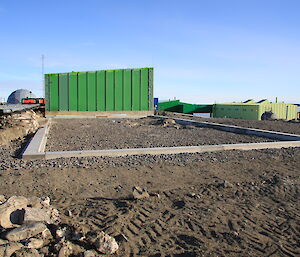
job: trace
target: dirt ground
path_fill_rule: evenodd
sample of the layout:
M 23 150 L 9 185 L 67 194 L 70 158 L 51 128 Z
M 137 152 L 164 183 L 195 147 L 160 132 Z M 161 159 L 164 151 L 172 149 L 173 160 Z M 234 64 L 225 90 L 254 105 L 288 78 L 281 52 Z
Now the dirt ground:
M 193 126 L 183 126 L 171 123 L 174 120 L 167 120 L 151 118 L 135 119 L 114 119 L 103 118 L 99 119 L 73 119 L 67 120 L 61 119 L 53 119 L 46 147 L 46 151 L 59 151 L 109 149 L 131 148 L 185 146 L 242 143 L 251 143 L 271 141 L 272 140 L 260 137 L 236 134 L 207 128 L 201 128 Z
M 16 140 L 9 146 L 0 146 L 0 193 L 8 197 L 13 195 L 36 196 L 48 195 L 52 200 L 52 204 L 60 210 L 65 223 L 72 224 L 79 230 L 84 232 L 100 229 L 115 237 L 121 247 L 116 256 L 294 256 L 300 256 L 300 179 L 299 175 L 300 159 L 300 148 L 295 148 L 276 150 L 231 151 L 210 153 L 149 156 L 137 156 L 110 158 L 102 158 L 98 157 L 27 161 L 15 158 L 22 145 L 22 140 Z M 154 196 L 141 200 L 130 199 L 133 186 L 139 186 L 147 189 Z M 72 216 L 66 216 L 67 211 L 71 211 Z

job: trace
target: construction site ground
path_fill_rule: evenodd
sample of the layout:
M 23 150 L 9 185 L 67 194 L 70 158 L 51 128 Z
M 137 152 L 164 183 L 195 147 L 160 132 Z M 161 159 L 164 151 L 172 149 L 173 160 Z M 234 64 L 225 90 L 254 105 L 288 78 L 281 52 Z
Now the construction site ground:
M 63 222 L 71 224 L 85 232 L 100 229 L 115 237 L 119 244 L 120 248 L 116 256 L 300 256 L 300 250 L 300 179 L 299 175 L 300 159 L 300 148 L 294 148 L 275 150 L 232 151 L 196 154 L 187 154 L 148 156 L 71 158 L 67 159 L 25 161 L 17 157 L 29 137 L 17 139 L 7 145 L 0 146 L 0 193 L 8 197 L 13 195 L 36 196 L 49 196 L 52 200 L 52 205 L 59 209 L 63 217 Z M 299 133 L 300 123 L 265 121 L 235 121 L 241 126 L 262 128 L 291 133 Z M 131 200 L 132 186 L 139 186 L 148 190 L 151 196 L 141 200 Z M 111 135 L 106 131 L 109 140 L 118 137 L 114 143 L 108 143 L 102 147 L 109 147 L 115 144 L 115 148 L 133 145 L 120 142 L 123 135 Z M 168 127 L 163 129 L 172 133 L 187 132 L 194 136 L 189 143 L 195 142 L 195 136 L 191 131 L 195 129 Z M 144 146 L 143 137 L 132 132 L 130 136 L 137 146 Z M 131 126 L 132 131 L 139 131 L 143 126 L 128 124 L 125 119 L 122 123 L 114 122 L 115 126 Z M 81 120 L 68 120 L 66 124 L 79 123 L 84 126 Z M 66 138 L 57 144 L 63 150 L 62 142 L 68 143 Z M 65 130 L 59 130 L 60 137 L 64 137 Z M 231 140 L 233 144 L 239 135 L 234 135 Z M 86 131 L 91 128 L 83 127 L 77 131 Z M 90 148 L 93 147 L 93 141 L 89 139 Z M 214 143 L 216 139 L 209 139 L 208 143 Z M 68 149 L 75 143 L 71 139 Z
M 111 119 L 107 118 L 83 119 L 56 119 L 52 120 L 46 147 L 46 151 L 65 151 L 88 150 L 110 149 L 160 147 L 185 146 L 224 144 L 245 143 L 267 142 L 272 140 L 266 138 L 237 134 L 206 128 L 201 128 L 193 126 L 184 126 L 173 123 L 174 121 L 170 119 L 164 120 L 150 117 L 141 119 Z

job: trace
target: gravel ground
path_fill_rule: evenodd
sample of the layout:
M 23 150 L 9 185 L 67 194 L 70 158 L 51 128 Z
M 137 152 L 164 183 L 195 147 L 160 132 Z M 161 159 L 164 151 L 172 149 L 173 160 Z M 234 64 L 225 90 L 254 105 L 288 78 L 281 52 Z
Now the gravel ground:
M 78 231 L 85 232 L 102 230 L 116 238 L 121 248 L 115 256 L 159 256 L 163 257 L 194 256 L 300 256 L 299 230 L 300 226 L 300 180 L 299 176 L 300 158 L 300 148 L 255 150 L 251 151 L 233 151 L 206 153 L 149 156 L 151 155 L 120 157 L 96 157 L 25 161 L 16 157 L 28 139 L 22 140 L 15 140 L 8 146 L 0 146 L 0 194 L 4 194 L 7 198 L 13 195 L 38 196 L 48 195 L 52 201 L 52 206 L 58 208 L 62 215 L 62 222 L 74 226 Z M 154 195 L 144 200 L 130 200 L 133 185 L 145 188 Z M 64 213 L 71 213 L 73 216 L 65 216 Z M 169 128 L 178 131 L 190 129 L 179 129 Z M 51 252 L 44 257 L 53 256 Z
M 202 121 L 213 122 L 223 124 L 239 126 L 244 127 L 261 129 L 275 131 L 288 133 L 295 134 L 300 134 L 300 122 L 298 121 L 289 121 L 279 120 L 269 121 L 243 120 L 239 119 L 219 118 L 208 118 L 198 117 L 196 116 L 190 117 L 183 115 L 174 115 L 173 113 L 165 112 L 165 116 L 176 117 L 186 119 L 190 119 Z
M 181 126 L 177 124 L 165 124 L 162 119 L 146 118 L 134 120 L 126 119 L 75 119 L 71 120 L 55 119 L 52 123 L 46 147 L 46 151 L 60 151 L 83 150 L 109 149 L 132 148 L 159 147 L 184 146 L 224 144 L 245 143 L 263 142 L 272 141 L 269 139 L 252 136 L 243 135 L 205 128 L 200 128 L 192 126 Z

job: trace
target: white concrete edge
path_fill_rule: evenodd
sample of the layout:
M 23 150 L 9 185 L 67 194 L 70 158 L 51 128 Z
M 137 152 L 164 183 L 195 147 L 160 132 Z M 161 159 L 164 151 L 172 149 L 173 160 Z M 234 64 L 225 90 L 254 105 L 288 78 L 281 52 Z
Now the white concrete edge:
M 46 124 L 43 127 L 39 128 L 33 137 L 28 143 L 25 148 L 25 149 L 22 154 L 22 158 L 25 159 L 44 159 L 45 153 L 45 148 L 47 139 L 47 135 L 49 131 L 49 124 L 50 126 L 49 119 Z
M 154 155 L 169 154 L 192 153 L 211 152 L 229 150 L 244 150 L 267 149 L 287 148 L 292 147 L 300 147 L 300 141 L 288 141 L 284 142 L 271 142 L 256 143 L 234 144 L 211 145 L 195 146 L 166 147 L 146 148 L 117 149 L 105 150 L 91 150 L 73 151 L 51 152 L 45 152 L 45 159 L 65 158 L 78 157 L 115 157 L 135 155 Z
M 214 145 L 188 146 L 168 147 L 142 148 L 119 149 L 97 150 L 70 151 L 50 152 L 45 152 L 45 148 L 51 124 L 51 119 L 49 119 L 46 125 L 38 130 L 35 135 L 27 146 L 23 154 L 23 159 L 49 159 L 62 158 L 79 157 L 108 156 L 113 157 L 135 155 L 147 155 L 145 154 L 153 155 L 168 154 L 191 153 L 210 152 L 226 150 L 244 150 L 267 149 L 285 148 L 294 147 L 300 147 L 300 136 L 298 135 L 277 132 L 254 129 L 249 129 L 250 130 L 269 133 L 274 134 L 279 134 L 289 138 L 291 141 L 270 142 L 256 143 L 228 144 Z M 174 118 L 177 120 L 187 121 L 190 123 L 203 123 L 201 122 Z M 227 126 L 232 127 L 247 129 L 249 128 L 245 128 L 234 126 Z M 171 118 L 164 116 L 156 116 L 154 117 Z M 291 140 L 296 136 L 298 140 Z M 227 125 L 220 124 L 222 127 Z M 216 123 L 208 123 L 214 125 Z

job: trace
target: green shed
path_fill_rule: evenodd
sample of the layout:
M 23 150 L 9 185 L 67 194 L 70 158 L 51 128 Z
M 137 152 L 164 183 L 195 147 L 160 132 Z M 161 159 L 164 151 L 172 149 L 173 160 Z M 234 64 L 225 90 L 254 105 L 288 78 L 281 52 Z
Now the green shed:
M 118 114 L 141 115 L 149 115 L 153 114 L 153 68 L 140 68 L 136 69 L 101 70 L 97 71 L 77 72 L 45 74 L 45 84 L 46 116 L 57 115 L 101 115 Z
M 267 113 L 274 113 L 277 119 L 282 119 L 289 120 L 297 118 L 297 106 L 292 104 L 287 104 L 283 102 L 277 103 L 272 103 L 265 99 L 258 102 L 254 102 L 253 100 L 246 100 L 248 101 L 238 103 L 234 102 L 233 103 L 215 104 L 213 106 L 213 117 L 218 118 L 230 118 L 252 120 L 261 120 L 263 116 Z

